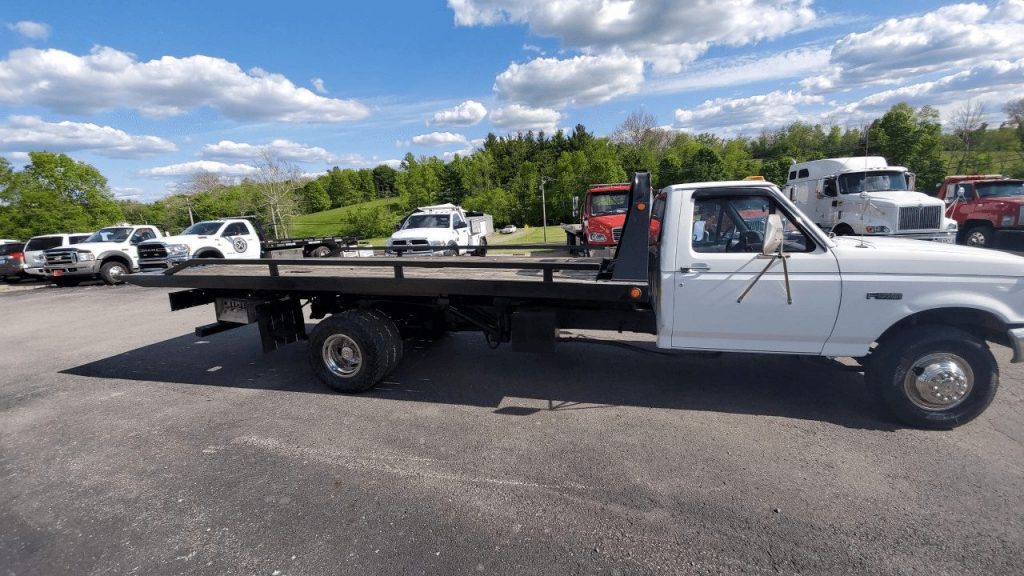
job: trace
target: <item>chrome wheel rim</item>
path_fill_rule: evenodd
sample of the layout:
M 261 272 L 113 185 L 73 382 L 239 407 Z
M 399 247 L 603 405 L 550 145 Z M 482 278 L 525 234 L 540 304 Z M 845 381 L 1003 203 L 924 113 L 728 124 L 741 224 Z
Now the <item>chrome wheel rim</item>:
M 343 334 L 335 334 L 328 337 L 324 342 L 322 348 L 322 356 L 324 364 L 331 373 L 342 378 L 350 378 L 360 371 L 362 364 L 362 353 L 357 343 L 351 338 Z
M 123 278 L 125 274 L 125 269 L 119 265 L 115 265 L 110 268 L 108 273 L 111 279 L 115 282 L 120 282 Z
M 974 375 L 969 363 L 959 356 L 949 353 L 935 353 L 922 357 L 915 362 L 906 375 L 904 385 L 907 396 L 914 405 L 925 410 L 934 411 L 946 410 L 961 404 L 969 397 L 974 385 Z
M 967 238 L 967 245 L 972 246 L 978 246 L 983 247 L 987 244 L 987 240 L 985 234 L 979 231 L 974 231 L 969 234 Z

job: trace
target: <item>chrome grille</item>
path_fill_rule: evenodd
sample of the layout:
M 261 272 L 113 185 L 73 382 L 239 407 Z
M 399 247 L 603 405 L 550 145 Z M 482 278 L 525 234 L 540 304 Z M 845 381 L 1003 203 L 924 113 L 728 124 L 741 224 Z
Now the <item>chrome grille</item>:
M 904 207 L 899 209 L 899 219 L 898 230 L 912 230 L 935 229 L 940 228 L 942 215 L 942 206 L 927 206 L 925 207 Z
M 622 231 L 622 227 L 617 227 L 612 229 L 612 240 L 615 242 L 619 242 L 621 238 Z
M 47 251 L 45 255 L 46 266 L 64 266 L 77 264 L 78 260 L 77 251 L 73 250 L 62 250 L 53 252 Z
M 167 254 L 165 247 L 161 244 L 141 244 L 138 249 L 140 259 L 148 259 L 157 258 L 159 259 L 166 258 Z

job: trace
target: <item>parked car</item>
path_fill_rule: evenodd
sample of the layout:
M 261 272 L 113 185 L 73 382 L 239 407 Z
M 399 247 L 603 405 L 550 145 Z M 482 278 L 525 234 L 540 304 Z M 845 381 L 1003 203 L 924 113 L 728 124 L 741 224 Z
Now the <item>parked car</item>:
M 17 281 L 28 276 L 24 271 L 26 267 L 23 251 L 22 251 L 24 244 L 17 242 L 0 241 L 0 280 L 9 281 Z
M 513 225 L 508 225 L 499 230 L 501 234 L 511 234 L 516 232 L 517 231 L 517 227 Z
M 80 243 L 89 237 L 92 233 L 61 233 L 55 234 L 42 235 L 31 238 L 24 244 L 24 254 L 26 266 L 25 273 L 42 278 L 47 275 L 44 269 L 46 263 L 44 251 L 53 248 L 68 246 Z

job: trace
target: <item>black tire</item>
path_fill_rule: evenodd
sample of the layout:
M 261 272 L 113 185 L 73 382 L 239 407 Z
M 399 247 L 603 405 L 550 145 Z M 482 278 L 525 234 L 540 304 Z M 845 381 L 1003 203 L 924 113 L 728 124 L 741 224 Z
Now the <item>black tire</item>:
M 449 242 L 446 249 L 443 253 L 444 256 L 459 256 L 459 249 L 457 248 L 457 244 L 453 242 Z
M 387 341 L 388 365 L 385 372 L 385 376 L 393 371 L 400 362 L 404 354 L 404 341 L 401 336 L 399 329 L 387 314 L 379 310 L 374 309 L 366 311 L 377 319 Z
M 319 258 L 328 257 L 331 253 L 331 249 L 326 246 L 319 246 L 312 250 L 309 255 L 310 257 Z
M 81 280 L 77 278 L 55 277 L 53 279 L 54 284 L 60 287 L 64 288 L 71 287 L 75 287 L 80 284 Z
M 982 224 L 972 226 L 966 229 L 963 234 L 962 243 L 964 245 L 984 248 L 991 247 L 993 243 L 994 231 L 993 226 Z
M 486 238 L 481 238 L 480 243 L 477 248 L 473 253 L 474 256 L 484 257 L 487 253 L 487 249 L 488 243 Z
M 309 361 L 318 378 L 329 387 L 339 392 L 350 393 L 366 391 L 377 385 L 385 374 L 388 367 L 388 353 L 389 343 L 377 317 L 364 310 L 347 310 L 321 321 L 314 329 L 309 342 Z
M 866 376 L 892 415 L 904 423 L 918 428 L 948 430 L 969 422 L 982 413 L 994 399 L 998 386 L 998 365 L 984 341 L 965 331 L 947 326 L 925 325 L 910 328 L 884 340 L 871 354 L 866 366 Z
M 116 260 L 110 260 L 102 265 L 100 272 L 101 279 L 108 285 L 115 285 L 124 283 L 124 276 L 130 273 L 130 268 L 120 261 Z

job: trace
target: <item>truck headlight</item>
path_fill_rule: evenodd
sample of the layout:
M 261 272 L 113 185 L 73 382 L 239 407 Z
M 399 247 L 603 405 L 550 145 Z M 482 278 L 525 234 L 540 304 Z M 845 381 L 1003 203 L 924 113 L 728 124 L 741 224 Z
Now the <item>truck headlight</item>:
M 599 242 L 607 242 L 607 237 L 604 233 L 592 232 L 589 236 L 590 241 Z
M 890 232 L 890 229 L 886 226 L 866 226 L 865 231 L 869 234 L 885 234 Z
M 78 251 L 77 257 L 79 262 L 91 261 L 95 260 L 95 256 L 93 253 L 85 251 Z
M 182 244 L 172 244 L 165 247 L 168 256 L 187 256 L 189 252 L 189 246 Z
M 444 246 L 445 244 L 443 241 L 439 240 L 432 240 L 428 243 L 432 246 Z
M 953 231 L 958 230 L 958 223 L 955 221 L 951 221 L 946 224 L 945 229 L 947 230 L 951 230 Z

